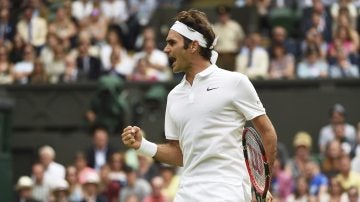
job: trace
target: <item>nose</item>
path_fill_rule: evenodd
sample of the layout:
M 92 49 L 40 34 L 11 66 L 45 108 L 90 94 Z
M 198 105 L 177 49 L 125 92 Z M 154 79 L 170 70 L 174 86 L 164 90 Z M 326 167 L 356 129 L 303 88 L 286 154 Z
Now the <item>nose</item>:
M 170 50 L 171 49 L 167 46 L 169 45 L 167 45 L 165 46 L 163 51 L 167 54 L 169 54 Z

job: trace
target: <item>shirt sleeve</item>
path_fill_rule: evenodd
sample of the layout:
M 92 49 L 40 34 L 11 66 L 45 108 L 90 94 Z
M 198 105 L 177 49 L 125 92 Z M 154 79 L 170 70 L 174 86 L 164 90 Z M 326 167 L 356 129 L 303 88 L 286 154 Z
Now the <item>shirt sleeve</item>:
M 254 87 L 248 78 L 249 77 L 243 76 L 238 83 L 236 87 L 236 91 L 234 99 L 234 103 L 237 110 L 245 116 L 246 120 L 251 120 L 256 117 L 265 114 L 265 109 L 262 104 L 260 100 Z
M 171 140 L 179 140 L 178 134 L 178 130 L 174 121 L 170 115 L 171 105 L 171 99 L 168 98 L 167 105 L 166 104 L 165 121 L 165 135 L 166 139 Z

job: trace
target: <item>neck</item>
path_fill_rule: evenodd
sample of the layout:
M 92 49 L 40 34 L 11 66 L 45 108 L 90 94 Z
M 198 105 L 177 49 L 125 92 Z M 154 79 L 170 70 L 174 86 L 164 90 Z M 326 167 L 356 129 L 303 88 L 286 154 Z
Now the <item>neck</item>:
M 197 74 L 201 72 L 210 66 L 212 64 L 209 61 L 202 58 L 200 59 L 193 60 L 192 64 L 191 62 L 191 67 L 186 73 L 185 71 L 186 77 L 186 79 L 192 86 L 193 82 L 193 81 L 196 75 Z

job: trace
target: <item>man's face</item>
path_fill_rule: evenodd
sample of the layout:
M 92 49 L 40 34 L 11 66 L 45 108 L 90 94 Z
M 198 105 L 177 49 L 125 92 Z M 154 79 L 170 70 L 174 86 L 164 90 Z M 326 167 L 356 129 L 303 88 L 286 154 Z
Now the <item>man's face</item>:
M 187 72 L 188 70 L 191 66 L 189 60 L 190 51 L 188 49 L 184 49 L 184 39 L 181 35 L 176 32 L 172 30 L 170 30 L 166 39 L 167 44 L 165 48 L 164 47 L 164 52 L 168 55 L 173 72 L 177 73 L 180 72 Z

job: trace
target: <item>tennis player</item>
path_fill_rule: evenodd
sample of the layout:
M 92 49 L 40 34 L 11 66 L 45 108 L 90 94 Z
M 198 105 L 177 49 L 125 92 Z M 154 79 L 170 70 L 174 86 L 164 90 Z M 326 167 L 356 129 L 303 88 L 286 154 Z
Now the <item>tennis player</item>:
M 276 152 L 276 133 L 252 84 L 245 75 L 221 69 L 215 65 L 217 54 L 213 49 L 216 42 L 215 35 L 205 14 L 197 10 L 181 11 L 176 17 L 176 21 L 172 26 L 166 39 L 167 44 L 164 50 L 168 55 L 174 72 L 184 72 L 185 76 L 181 82 L 169 93 L 166 107 L 165 128 L 167 143 L 158 145 L 148 141 L 141 136 L 140 128 L 133 126 L 126 127 L 122 134 L 122 140 L 125 145 L 165 163 L 184 167 L 179 189 L 175 198 L 175 202 L 197 202 L 208 201 L 221 202 L 225 201 L 232 202 L 251 202 L 251 185 L 247 172 L 241 144 L 242 131 L 246 121 L 250 120 L 262 137 L 268 158 L 272 165 Z

